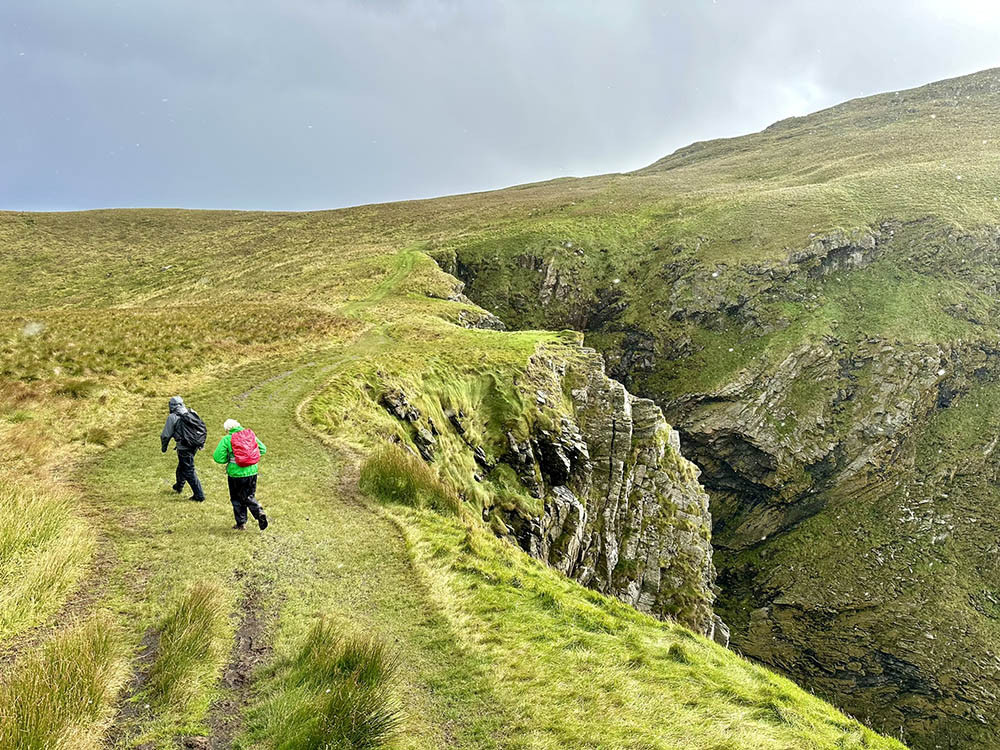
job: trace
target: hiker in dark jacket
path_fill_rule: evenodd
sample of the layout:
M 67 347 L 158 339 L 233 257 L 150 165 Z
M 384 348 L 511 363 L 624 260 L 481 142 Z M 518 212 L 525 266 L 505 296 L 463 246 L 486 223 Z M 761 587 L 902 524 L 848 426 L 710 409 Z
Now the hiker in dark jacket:
M 228 485 L 235 518 L 234 530 L 244 531 L 248 512 L 256 519 L 261 530 L 267 529 L 268 523 L 267 517 L 255 496 L 256 491 L 259 459 L 266 453 L 266 446 L 258 440 L 252 430 L 246 429 L 235 419 L 227 419 L 224 424 L 226 434 L 219 442 L 213 454 L 214 462 L 226 465 Z
M 175 482 L 172 488 L 176 493 L 180 493 L 183 489 L 185 483 L 189 484 L 193 493 L 189 500 L 199 502 L 205 501 L 205 497 L 202 486 L 196 472 L 194 463 L 195 455 L 200 446 L 188 444 L 178 426 L 180 419 L 188 410 L 180 396 L 172 396 L 169 401 L 169 413 L 163 430 L 161 434 L 161 444 L 162 452 L 166 453 L 171 439 L 175 440 L 175 449 L 177 453 L 178 463 L 175 475 Z

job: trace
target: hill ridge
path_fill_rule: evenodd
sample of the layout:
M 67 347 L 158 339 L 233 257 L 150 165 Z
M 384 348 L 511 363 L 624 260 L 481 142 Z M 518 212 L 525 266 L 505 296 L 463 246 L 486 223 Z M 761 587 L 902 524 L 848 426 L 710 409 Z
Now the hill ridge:
M 624 174 L 639 175 L 673 167 L 671 163 L 683 157 L 700 153 L 712 147 L 719 147 L 744 142 L 758 136 L 816 122 L 820 122 L 833 116 L 870 105 L 879 105 L 891 100 L 899 104 L 930 99 L 943 99 L 946 88 L 953 87 L 952 96 L 956 93 L 965 93 L 970 83 L 974 92 L 981 93 L 984 84 L 990 94 L 1000 94 L 1000 66 L 937 81 L 906 89 L 881 92 L 855 98 L 799 116 L 791 116 L 774 122 L 759 131 L 732 136 L 693 142 L 676 150 L 646 166 Z M 931 97 L 921 96 L 932 93 Z

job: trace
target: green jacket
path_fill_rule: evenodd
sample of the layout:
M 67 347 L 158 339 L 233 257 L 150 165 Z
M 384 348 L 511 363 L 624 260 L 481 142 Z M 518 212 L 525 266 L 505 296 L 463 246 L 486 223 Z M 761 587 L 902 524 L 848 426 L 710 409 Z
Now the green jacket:
M 231 440 L 233 433 L 240 431 L 237 429 L 233 429 L 220 440 L 213 454 L 213 458 L 216 463 L 225 464 L 228 476 L 235 477 L 244 477 L 258 474 L 258 465 L 254 465 L 245 467 L 239 466 L 233 459 Z M 266 447 L 258 439 L 257 444 L 262 457 L 266 452 Z

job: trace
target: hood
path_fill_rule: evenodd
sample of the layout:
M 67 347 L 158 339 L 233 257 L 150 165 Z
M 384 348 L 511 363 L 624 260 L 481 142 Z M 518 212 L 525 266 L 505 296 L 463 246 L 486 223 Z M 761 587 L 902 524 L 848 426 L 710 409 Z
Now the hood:
M 169 413 L 175 413 L 180 409 L 184 408 L 184 404 L 183 399 L 179 396 L 174 396 L 169 399 Z

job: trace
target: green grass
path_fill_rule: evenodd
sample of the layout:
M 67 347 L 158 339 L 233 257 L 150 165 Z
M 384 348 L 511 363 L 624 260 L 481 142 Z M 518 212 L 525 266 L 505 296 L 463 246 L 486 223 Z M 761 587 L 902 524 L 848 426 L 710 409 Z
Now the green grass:
M 93 535 L 74 513 L 71 501 L 65 494 L 16 485 L 0 479 L 0 505 L 3 509 L 4 521 L 0 528 L 0 642 L 42 623 L 53 614 L 77 584 L 91 558 L 94 547 Z
M 275 666 L 278 692 L 267 699 L 257 712 L 255 735 L 268 746 L 284 750 L 309 747 L 335 747 L 347 750 L 375 750 L 389 745 L 401 722 L 399 713 L 393 702 L 390 687 L 397 663 L 381 643 L 362 637 L 345 635 L 342 623 L 321 619 L 313 626 L 295 657 Z
M 0 747 L 16 750 L 94 750 L 102 746 L 101 737 L 111 718 L 117 691 L 127 677 L 126 650 L 119 631 L 108 617 L 96 617 L 85 623 L 73 625 L 57 636 L 37 654 L 16 665 L 0 682 Z
M 144 697 L 157 706 L 168 707 L 179 712 L 197 715 L 207 710 L 207 698 L 214 683 L 231 650 L 231 629 L 228 617 L 232 604 L 219 584 L 199 581 L 192 585 L 184 597 L 158 627 L 156 657 L 149 669 Z
M 219 636 L 228 628 L 219 600 L 190 587 L 211 569 L 234 599 L 251 582 L 273 610 L 273 660 L 257 669 L 259 704 L 246 707 L 245 742 L 298 742 L 302 732 L 334 737 L 391 704 L 402 711 L 396 745 L 407 748 L 573 747 L 622 730 L 606 712 L 573 713 L 570 725 L 553 724 L 530 705 L 538 690 L 512 690 L 506 657 L 477 643 L 478 604 L 438 596 L 438 582 L 428 567 L 414 571 L 410 548 L 394 524 L 375 512 L 354 490 L 360 467 L 352 455 L 366 455 L 398 427 L 377 403 L 380 387 L 403 387 L 425 415 L 444 427 L 449 408 L 467 413 L 468 436 L 496 455 L 497 427 L 527 435 L 533 420 L 556 420 L 523 395 L 543 386 L 555 394 L 562 392 L 554 373 L 527 365 L 535 353 L 572 358 L 576 335 L 466 330 L 451 323 L 469 305 L 444 301 L 455 285 L 424 255 L 370 256 L 368 272 L 355 257 L 349 281 L 322 302 L 336 323 L 331 329 L 289 322 L 279 336 L 225 348 L 199 368 L 179 373 L 166 365 L 174 349 L 127 333 L 150 315 L 144 311 L 89 331 L 84 353 L 32 337 L 11 355 L 24 363 L 43 361 L 50 351 L 66 351 L 60 373 L 10 382 L 31 393 L 16 406 L 37 416 L 5 427 L 45 435 L 39 465 L 49 466 L 82 445 L 94 467 L 83 474 L 89 524 L 99 526 L 113 562 L 101 598 L 117 616 L 134 644 L 150 629 L 162 633 L 148 688 L 152 708 L 129 719 L 128 737 L 168 748 L 180 734 L 209 734 L 209 705 L 221 696 Z M 192 505 L 169 492 L 174 458 L 160 456 L 155 438 L 165 414 L 165 397 L 182 392 L 214 430 L 231 415 L 252 427 L 268 445 L 257 494 L 273 522 L 265 534 L 232 535 L 223 477 L 198 458 L 209 502 Z M 293 675 L 318 612 L 391 646 L 399 665 L 398 678 L 376 692 L 316 689 Z M 367 464 L 366 487 L 376 494 L 431 496 L 429 506 L 448 506 L 454 498 L 440 487 L 464 490 L 471 509 L 493 488 L 472 480 L 474 466 L 455 436 L 440 444 L 442 476 L 434 480 L 396 452 L 388 462 L 379 454 Z M 571 618 L 573 639 L 582 649 L 590 638 L 613 638 L 626 609 L 613 616 L 589 605 L 589 593 L 574 587 L 551 590 L 542 611 Z M 587 705 L 608 695 L 606 682 L 588 685 L 545 656 L 545 642 L 518 626 L 507 647 L 552 670 L 551 680 L 568 682 L 543 705 Z M 723 712 L 727 699 L 709 700 L 717 685 L 690 683 L 691 700 Z M 345 449 L 332 454 L 296 420 L 298 411 Z M 219 322 L 184 309 L 177 312 L 195 336 Z M 632 648 L 622 652 L 621 669 L 632 670 L 651 655 Z M 640 700 L 655 703 L 668 694 L 652 680 Z M 663 717 L 637 713 L 655 739 Z M 470 531 L 454 541 L 460 545 L 482 545 L 482 532 Z M 107 429 L 107 446 L 87 441 L 89 429 Z M 719 673 L 744 666 L 721 651 Z M 846 737 L 863 730 L 841 718 L 847 728 L 823 730 Z M 67 331 L 84 311 L 59 311 Z M 522 581 L 544 569 L 525 559 Z M 775 741 L 803 735 L 780 728 L 772 730 Z M 318 272 L 312 283 L 326 289 L 330 278 Z M 448 528 L 455 516 L 432 515 Z M 136 300 L 149 295 L 137 278 Z M 92 293 L 85 286 L 72 288 L 80 298 Z M 517 499 L 516 484 L 499 489 Z M 326 258 L 334 279 L 339 265 Z M 347 305 L 347 319 L 333 303 Z
M 0 500 L 19 509 L 0 525 L 0 641 L 13 665 L 0 696 L 0 710 L 47 742 L 95 743 L 122 681 L 118 647 L 97 631 L 62 626 L 60 609 L 106 610 L 127 645 L 161 632 L 148 690 L 152 709 L 130 719 L 130 737 L 168 748 L 182 735 L 211 733 L 211 704 L 228 693 L 219 681 L 235 601 L 259 593 L 274 656 L 258 667 L 241 743 L 345 741 L 345 732 L 399 707 L 398 748 L 894 747 L 816 698 L 675 626 L 655 622 L 568 582 L 491 537 L 478 519 L 484 506 L 541 510 L 514 476 L 479 477 L 470 444 L 494 461 L 508 431 L 522 439 L 538 426 L 555 427 L 568 408 L 561 380 L 545 362 L 578 357 L 576 333 L 469 331 L 461 321 L 482 314 L 430 258 L 476 273 L 469 292 L 517 326 L 598 328 L 589 338 L 614 358 L 627 335 L 650 334 L 654 367 L 630 373 L 634 386 L 670 403 L 738 381 L 763 382 L 801 347 L 879 337 L 916 350 L 988 345 L 1000 331 L 989 230 L 1000 218 L 994 176 L 1000 164 L 996 71 L 963 80 L 855 102 L 741 138 L 693 145 L 638 173 L 542 183 L 491 193 L 315 213 L 101 211 L 72 214 L 0 214 L 0 443 Z M 824 498 L 841 519 L 820 515 L 767 551 L 720 559 L 740 570 L 766 565 L 793 575 L 790 592 L 823 591 L 830 601 L 858 605 L 857 593 L 891 579 L 892 590 L 913 589 L 882 621 L 903 620 L 906 639 L 924 638 L 911 613 L 927 613 L 928 628 L 955 621 L 948 649 L 938 639 L 924 668 L 943 664 L 947 684 L 961 684 L 966 667 L 996 639 L 988 614 L 989 524 L 979 523 L 998 502 L 980 436 L 992 424 L 969 405 L 913 429 L 928 442 L 917 467 L 886 481 L 885 493 L 850 487 Z M 225 418 L 238 417 L 268 443 L 258 494 L 273 522 L 265 534 L 232 535 L 223 476 L 198 457 L 210 502 L 195 506 L 169 493 L 173 465 L 156 446 L 168 396 L 181 391 L 216 432 Z M 352 670 L 328 677 L 331 693 L 305 677 L 303 664 L 343 664 L 348 641 L 317 649 L 314 635 L 332 624 L 386 645 L 399 667 L 395 677 L 368 691 Z M 858 238 L 885 220 L 894 228 L 865 272 L 814 276 L 791 267 L 789 255 L 834 230 Z M 837 396 L 829 382 L 798 383 L 772 405 L 773 428 L 787 445 L 815 433 L 816 416 Z M 886 525 L 917 487 L 929 488 L 966 533 L 924 543 L 924 527 Z M 400 446 L 414 447 L 414 428 L 389 417 L 377 399 L 389 387 L 401 389 L 439 433 L 433 464 L 418 462 Z M 830 420 L 838 429 L 856 420 L 879 389 L 880 372 L 874 360 L 856 366 L 857 395 Z M 20 699 L 35 672 L 71 688 L 30 704 Z M 896 553 L 888 574 L 863 560 L 874 550 Z M 560 284 L 548 305 L 539 304 L 539 285 L 550 271 Z M 992 389 L 972 379 L 962 388 L 992 405 Z M 88 685 L 89 712 L 72 709 L 77 684 Z M 458 410 L 465 414 L 465 437 L 445 427 Z M 754 606 L 735 582 L 733 605 Z M 825 589 L 816 585 L 803 560 L 822 573 Z M 536 406 L 538 388 L 554 402 Z M 220 590 L 197 586 L 210 575 Z M 885 644 L 859 641 L 874 653 Z M 807 481 L 790 471 L 789 486 Z
M 377 403 L 380 387 L 402 387 L 427 417 L 444 427 L 448 408 L 467 413 L 468 435 L 493 453 L 497 426 L 526 434 L 533 419 L 552 419 L 522 395 L 542 386 L 558 394 L 558 379 L 545 369 L 527 366 L 533 354 L 573 357 L 576 335 L 466 330 L 451 323 L 467 305 L 442 300 L 454 286 L 424 255 L 402 262 L 374 257 L 368 262 L 382 272 L 363 273 L 336 297 L 351 306 L 351 318 L 317 340 L 308 327 L 288 335 L 277 352 L 268 343 L 229 350 L 204 368 L 173 375 L 156 358 L 156 347 L 135 355 L 129 382 L 148 382 L 138 394 L 119 388 L 116 346 L 105 346 L 109 363 L 79 374 L 100 384 L 80 395 L 52 393 L 61 376 L 12 385 L 35 394 L 16 406 L 37 416 L 8 427 L 44 430 L 55 449 L 49 461 L 83 442 L 86 430 L 104 424 L 112 436 L 107 446 L 87 444 L 92 467 L 83 474 L 88 523 L 99 527 L 113 561 L 101 598 L 118 616 L 132 644 L 150 630 L 162 632 L 149 686 L 151 708 L 129 719 L 128 737 L 169 748 L 179 734 L 210 734 L 208 706 L 220 696 L 218 636 L 233 626 L 221 616 L 252 582 L 263 606 L 273 607 L 268 634 L 275 656 L 256 670 L 258 704 L 246 706 L 244 743 L 291 747 L 306 733 L 341 733 L 387 705 L 400 709 L 397 747 L 531 748 L 572 747 L 621 730 L 606 712 L 594 711 L 587 720 L 575 709 L 569 726 L 550 725 L 531 704 L 539 692 L 513 689 L 506 657 L 477 643 L 479 604 L 456 597 L 440 598 L 438 577 L 428 566 L 413 567 L 417 547 L 408 545 L 394 522 L 379 514 L 356 492 L 363 457 L 399 428 Z M 209 502 L 193 505 L 169 492 L 174 456 L 161 456 L 155 438 L 165 414 L 165 397 L 181 391 L 214 430 L 231 415 L 254 429 L 268 445 L 257 492 L 273 523 L 264 534 L 233 535 L 223 479 L 200 455 L 198 463 Z M 321 689 L 302 680 L 302 651 L 319 612 L 328 613 L 331 622 L 389 645 L 399 665 L 397 677 L 376 693 Z M 397 447 L 392 460 L 367 463 L 368 489 L 439 496 L 441 487 L 494 491 L 471 480 L 473 466 L 450 437 L 440 443 L 440 479 L 412 467 Z M 614 638 L 621 619 L 635 616 L 622 606 L 612 616 L 590 603 L 592 594 L 564 582 L 539 599 L 541 611 L 570 619 L 573 649 L 593 638 Z M 541 633 L 563 627 L 561 618 L 532 636 L 519 624 L 507 647 L 552 670 L 551 680 L 568 682 L 546 705 L 583 705 L 608 695 L 604 682 L 590 686 L 547 657 Z M 228 593 L 222 601 L 191 588 L 210 569 Z M 621 669 L 632 670 L 652 657 L 640 649 L 623 647 Z M 692 702 L 706 701 L 719 688 L 711 681 L 688 684 Z M 847 738 L 863 730 L 840 716 L 824 731 Z M 485 544 L 481 531 L 467 530 L 454 542 L 463 548 Z M 667 695 L 661 682 L 651 681 L 641 699 L 655 703 Z M 102 334 L 118 339 L 124 326 L 95 330 L 89 345 L 98 350 Z M 519 578 L 528 582 L 545 569 L 525 558 Z M 737 658 L 719 650 L 720 671 L 745 668 Z M 332 441 L 333 453 L 305 429 L 314 421 Z M 655 738 L 663 717 L 637 713 Z M 449 530 L 457 517 L 424 510 Z M 374 300 L 357 305 L 364 288 L 379 290 Z M 727 699 L 711 699 L 711 712 L 726 711 Z M 772 731 L 775 738 L 802 736 L 779 728 Z M 418 527 L 406 520 L 403 527 L 411 540 Z M 478 495 L 468 493 L 466 502 L 475 510 Z M 517 495 L 516 484 L 496 488 Z M 298 346 L 296 357 L 280 354 Z

